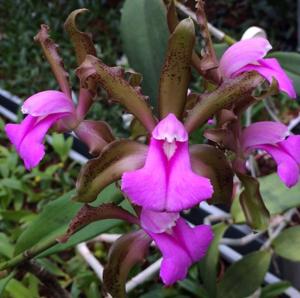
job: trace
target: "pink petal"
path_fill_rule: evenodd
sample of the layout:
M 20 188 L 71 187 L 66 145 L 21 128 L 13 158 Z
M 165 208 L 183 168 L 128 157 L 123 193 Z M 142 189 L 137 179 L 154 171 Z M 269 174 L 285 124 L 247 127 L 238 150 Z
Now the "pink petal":
M 147 209 L 162 211 L 164 210 L 167 185 L 166 181 L 167 177 L 166 169 L 167 165 L 167 160 L 160 147 L 160 141 L 152 139 L 148 151 L 146 161 L 144 167 L 136 171 L 126 172 L 122 175 L 121 188 L 124 193 L 128 195 L 132 202 Z
M 247 65 L 253 63 L 262 58 L 263 58 L 272 47 L 268 41 L 268 40 L 261 37 L 256 38 L 248 39 L 240 41 L 236 43 L 227 49 L 223 55 L 220 61 L 219 67 L 221 74 L 224 78 L 231 78 L 233 74 L 235 74 L 238 70 Z
M 239 74 L 243 72 L 252 71 L 256 71 L 271 83 L 274 77 L 277 80 L 279 87 L 280 90 L 286 93 L 292 98 L 296 98 L 296 92 L 294 88 L 292 80 L 289 78 L 278 62 L 275 58 L 270 58 L 268 59 L 262 59 L 258 61 L 260 65 L 254 65 L 250 64 L 243 67 L 239 70 L 238 70 L 236 74 Z
M 175 140 L 179 142 L 184 142 L 188 140 L 188 134 L 183 124 L 178 120 L 174 114 L 170 113 L 169 115 L 159 122 L 152 132 L 152 137 L 157 140 L 165 140 L 170 143 Z
M 189 267 L 195 262 L 199 261 L 205 254 L 213 238 L 213 234 L 210 227 L 204 225 L 193 228 L 189 227 L 185 221 L 180 217 L 176 225 L 170 233 L 165 233 L 157 234 L 148 232 L 153 239 L 163 255 L 163 260 L 161 265 L 160 276 L 166 285 L 172 285 L 177 281 L 185 278 Z
M 36 123 L 38 119 L 38 118 L 29 115 L 25 117 L 25 119 L 19 124 L 9 124 L 5 125 L 5 131 L 10 141 L 15 147 L 18 152 L 20 145 L 22 142 L 25 135 L 33 128 Z
M 296 135 L 291 135 L 285 140 L 279 143 L 279 147 L 283 148 L 300 166 L 300 136 Z
M 293 186 L 298 182 L 299 176 L 299 166 L 297 163 L 286 151 L 279 147 L 272 145 L 260 145 L 259 148 L 260 149 L 267 151 L 273 158 L 276 161 L 277 165 L 277 171 L 278 175 L 280 178 L 285 184 L 289 188 Z
M 283 124 L 278 122 L 268 121 L 263 121 L 254 123 L 247 127 L 243 130 L 242 135 L 241 141 L 244 152 L 251 147 L 254 147 L 258 145 L 265 144 L 275 144 L 280 141 L 284 140 L 285 136 L 288 131 L 288 127 Z
M 194 262 L 198 261 L 205 256 L 207 250 L 210 244 L 213 239 L 213 232 L 210 225 L 199 225 L 192 228 L 186 223 L 184 219 L 180 218 L 177 222 L 177 224 L 173 230 L 173 232 L 176 236 L 176 238 L 185 248 L 188 252 Z
M 178 213 L 164 212 L 158 212 L 150 210 L 143 208 L 140 215 L 140 219 L 142 228 L 147 231 L 155 233 L 161 233 L 173 227 L 180 216 L 180 214 Z
M 142 206 L 147 209 L 158 211 L 177 212 L 191 207 L 211 197 L 213 193 L 213 189 L 209 179 L 199 176 L 192 172 L 187 142 L 180 143 L 176 142 L 177 149 L 169 161 L 164 152 L 163 145 L 164 141 L 158 141 L 152 138 L 144 167 L 136 171 L 128 172 L 124 173 L 122 177 L 122 190 L 126 193 L 133 203 Z
M 54 114 L 47 116 L 43 118 L 39 118 L 33 117 L 29 115 L 19 124 L 10 124 L 6 125 L 5 130 L 10 140 L 14 145 L 18 153 L 23 160 L 25 165 L 25 168 L 29 170 L 38 165 L 38 164 L 43 157 L 45 153 L 45 149 L 42 143 L 44 137 L 49 128 L 59 119 L 69 114 L 67 113 L 62 113 L 60 114 Z
M 52 90 L 46 90 L 48 91 L 43 91 L 35 94 L 28 98 L 24 103 L 22 107 L 22 112 L 25 114 L 29 114 L 36 117 L 41 116 L 46 116 L 50 114 L 63 113 L 69 112 L 70 113 L 74 113 L 74 106 L 72 102 L 63 92 Z
M 190 208 L 194 206 L 204 200 L 211 198 L 213 192 L 213 188 L 211 183 L 209 179 L 200 176 L 194 173 L 191 168 L 190 157 L 189 155 L 188 144 L 187 142 L 179 144 L 178 143 L 178 147 L 173 157 L 169 163 L 169 167 L 168 188 L 166 200 L 165 209 L 169 211 L 178 211 Z

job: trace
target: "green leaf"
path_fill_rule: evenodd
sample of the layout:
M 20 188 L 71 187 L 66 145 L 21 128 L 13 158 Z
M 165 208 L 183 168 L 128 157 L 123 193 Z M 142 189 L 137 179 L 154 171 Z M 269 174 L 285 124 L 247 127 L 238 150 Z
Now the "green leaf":
M 239 201 L 239 198 L 237 197 L 236 196 L 233 200 L 230 211 L 232 218 L 235 224 L 239 224 L 247 222 L 246 221 L 246 219 Z
M 166 117 L 169 113 L 173 113 L 180 119 L 182 116 L 186 101 L 187 94 L 187 90 L 191 76 L 191 72 L 190 68 L 191 58 L 195 42 L 195 30 L 193 22 L 191 19 L 185 19 L 179 23 L 169 38 L 168 46 L 166 55 L 160 78 L 159 95 L 159 111 L 160 119 Z
M 240 203 L 244 212 L 245 217 L 247 222 L 253 229 L 262 230 L 266 229 L 268 225 L 270 216 L 268 210 L 265 205 L 260 192 L 260 183 L 253 177 L 241 174 L 238 174 L 238 176 L 241 181 L 243 185 L 244 189 L 240 195 Z
M 214 236 L 213 241 L 208 250 L 203 260 L 199 264 L 200 272 L 205 288 L 209 294 L 209 297 L 212 298 L 216 296 L 216 288 L 217 274 L 217 270 L 219 258 L 219 243 L 228 227 L 225 223 L 220 223 L 213 226 Z
M 293 80 L 294 86 L 298 95 L 300 94 L 300 71 L 299 67 L 300 63 L 300 54 L 295 52 L 273 52 L 267 56 L 270 57 L 277 58 L 280 64 L 284 69 L 287 73 L 288 76 Z
M 116 141 L 109 144 L 104 148 L 100 156 L 87 162 L 81 169 L 77 182 L 77 195 L 72 199 L 82 202 L 90 202 L 96 199 L 99 193 L 108 185 L 121 178 L 123 172 L 134 170 L 143 166 L 146 156 L 147 146 L 138 143 L 133 141 L 125 140 L 119 140 L 121 141 Z
M 228 44 L 224 43 L 216 43 L 214 44 L 213 44 L 217 58 L 220 59 L 224 53 L 228 48 L 229 47 Z
M 225 273 L 223 278 L 219 284 L 217 288 L 218 298 L 242 298 L 246 297 L 250 295 L 260 286 L 269 267 L 270 262 L 271 258 L 271 252 L 267 251 L 258 251 L 247 255 L 237 262 L 230 266 L 228 270 Z
M 287 188 L 282 181 L 281 181 L 276 173 L 259 178 L 260 186 L 260 191 L 264 202 L 267 208 L 271 214 L 278 214 L 283 212 L 289 209 L 300 206 L 300 184 L 295 185 L 293 188 Z
M 15 256 L 34 246 L 43 246 L 48 243 L 52 243 L 57 238 L 65 233 L 70 222 L 82 206 L 82 204 L 71 201 L 71 197 L 75 194 L 73 190 L 48 204 L 35 220 L 32 223 L 20 236 L 16 244 L 15 251 Z M 80 242 L 90 239 L 110 228 L 118 223 L 118 221 L 108 220 L 106 221 L 96 222 L 80 230 L 71 237 L 67 243 L 63 244 L 58 244 L 48 250 L 45 254 L 48 254 L 59 251 L 73 246 Z M 104 190 L 101 197 L 94 203 L 98 205 L 110 199 L 116 191 L 116 189 L 112 184 Z
M 285 290 L 291 286 L 290 282 L 284 281 L 283 282 L 279 282 L 274 284 L 270 284 L 264 287 L 261 292 L 260 298 L 273 298 L 278 297 L 282 294 L 283 294 Z
M 276 254 L 277 254 L 287 259 L 294 261 L 300 261 L 300 228 L 299 226 L 295 226 L 287 229 L 280 233 L 280 235 L 273 241 L 272 245 Z
M 179 286 L 197 297 L 204 298 L 208 298 L 210 297 L 202 286 L 201 285 L 200 286 L 198 280 L 197 282 L 190 279 L 184 279 L 183 281 L 179 281 L 178 284 Z
M 59 155 L 60 159 L 64 162 L 67 159 L 69 152 L 71 149 L 73 142 L 73 138 L 71 137 L 67 137 L 69 138 L 65 139 L 63 134 L 55 133 L 53 133 L 52 136 L 52 140 L 51 144 L 55 152 Z
M 38 298 L 28 289 L 19 281 L 15 279 L 11 279 L 6 286 L 5 290 L 10 294 L 10 297 L 15 298 L 25 298 L 23 297 L 30 298 Z
M 0 297 L 2 297 L 2 295 L 8 283 L 13 277 L 15 274 L 15 272 L 11 272 L 8 276 L 5 277 L 0 279 Z
M 144 79 L 142 84 L 143 92 L 151 97 L 150 99 L 153 106 L 156 106 L 157 102 L 159 82 L 159 78 L 165 55 L 169 33 L 166 18 L 166 10 L 162 0 L 126 0 L 123 7 L 121 21 L 121 36 L 124 47 L 124 51 L 129 60 L 130 66 L 136 71 L 142 74 Z
M 2 255 L 8 258 L 11 258 L 13 256 L 13 252 L 14 248 L 9 239 L 4 233 L 0 233 L 0 255 Z

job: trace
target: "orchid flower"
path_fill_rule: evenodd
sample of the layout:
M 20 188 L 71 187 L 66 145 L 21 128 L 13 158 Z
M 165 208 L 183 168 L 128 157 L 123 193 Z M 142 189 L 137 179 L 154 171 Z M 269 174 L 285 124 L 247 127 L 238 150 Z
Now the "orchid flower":
M 283 124 L 270 121 L 265 121 L 263 122 L 257 122 L 252 124 L 243 130 L 241 139 L 242 147 L 245 152 L 248 152 L 253 149 L 260 149 L 269 153 L 277 163 L 277 169 L 278 175 L 287 187 L 291 187 L 297 184 L 299 179 L 300 165 L 300 136 L 292 135 L 285 139 L 285 137 L 288 132 L 288 128 Z
M 213 233 L 211 227 L 207 225 L 201 225 L 191 228 L 184 219 L 180 217 L 179 213 L 174 213 L 158 212 L 142 209 L 140 217 L 141 225 L 145 231 L 154 241 L 162 253 L 163 257 L 160 272 L 160 276 L 164 284 L 168 286 L 174 284 L 176 281 L 184 279 L 187 275 L 188 269 L 192 264 L 198 261 L 205 256 L 207 250 L 213 238 Z
M 171 113 L 159 122 L 153 130 L 147 155 L 144 167 L 135 171 L 125 172 L 122 176 L 122 190 L 130 198 L 133 203 L 148 209 L 156 211 L 161 211 L 176 212 L 190 208 L 204 200 L 209 199 L 213 193 L 213 188 L 209 179 L 200 176 L 192 171 L 188 145 L 188 134 L 183 125 L 174 114 Z
M 72 100 L 71 89 L 68 78 L 68 75 L 63 66 L 62 60 L 59 55 L 57 50 L 57 46 L 49 36 L 49 27 L 46 25 L 42 25 L 40 30 L 34 39 L 39 42 L 48 61 L 52 69 L 54 75 L 62 91 L 50 90 L 40 92 L 33 95 L 25 101 L 21 109 L 24 114 L 28 114 L 20 124 L 6 124 L 5 129 L 6 133 L 11 142 L 15 147 L 18 153 L 23 160 L 26 168 L 29 170 L 37 166 L 45 154 L 45 148 L 42 142 L 48 130 L 55 124 L 58 131 L 60 132 L 72 130 L 82 125 L 81 130 L 85 128 L 86 123 L 83 120 L 92 103 L 92 99 L 94 95 L 94 91 L 84 88 L 80 88 L 79 94 L 78 105 L 75 107 Z M 84 132 L 80 132 L 85 138 Z M 80 10 L 74 14 L 80 13 Z
M 53 90 L 48 90 L 37 93 L 27 99 L 22 106 L 22 112 L 29 115 L 19 124 L 7 124 L 5 127 L 5 131 L 9 139 L 16 149 L 21 158 L 23 159 L 26 169 L 30 170 L 39 164 L 45 153 L 45 148 L 42 142 L 47 132 L 52 125 L 62 119 L 66 119 L 68 122 L 68 126 L 75 122 L 75 109 L 71 99 L 62 92 Z
M 219 69 L 223 78 L 225 79 L 234 78 L 240 74 L 245 72 L 254 71 L 258 72 L 262 76 L 271 83 L 274 77 L 276 79 L 280 90 L 288 94 L 292 98 L 296 98 L 296 93 L 291 80 L 283 70 L 278 62 L 276 58 L 264 58 L 268 52 L 272 49 L 272 47 L 267 39 L 260 37 L 254 37 L 256 38 L 247 39 L 239 41 L 227 49 L 220 60 Z

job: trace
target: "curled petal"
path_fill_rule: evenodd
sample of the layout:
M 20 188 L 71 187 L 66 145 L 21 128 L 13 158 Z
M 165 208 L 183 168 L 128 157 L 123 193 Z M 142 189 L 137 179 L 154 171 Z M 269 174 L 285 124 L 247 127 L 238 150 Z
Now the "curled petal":
M 43 91 L 35 94 L 28 98 L 24 103 L 22 107 L 22 112 L 25 114 L 29 114 L 36 117 L 42 116 L 46 116 L 51 114 L 64 113 L 74 113 L 74 106 L 72 102 L 63 92 L 52 90 L 46 90 L 48 91 Z
M 262 76 L 269 81 L 270 85 L 271 84 L 274 77 L 277 80 L 278 84 L 280 90 L 286 93 L 292 98 L 296 98 L 296 92 L 294 88 L 292 80 L 289 78 L 278 62 L 277 59 L 273 58 L 268 58 L 270 59 L 262 59 L 258 60 L 259 64 L 250 64 L 243 67 L 235 74 L 238 74 L 244 72 L 252 71 L 256 71 Z
M 142 228 L 147 231 L 155 233 L 161 233 L 166 231 L 167 230 L 172 228 L 175 224 L 180 215 L 179 213 L 167 212 L 158 212 L 146 209 L 143 208 L 140 215 L 140 219 Z
M 277 165 L 277 171 L 278 175 L 285 185 L 290 188 L 291 187 L 298 183 L 299 177 L 299 166 L 295 160 L 284 150 L 283 150 L 279 147 L 272 145 L 260 145 L 259 148 L 268 152 L 273 158 L 276 161 Z
M 166 141 L 171 143 L 175 140 L 180 142 L 184 142 L 188 140 L 188 134 L 182 123 L 178 120 L 174 114 L 170 113 L 169 115 L 159 122 L 157 126 L 155 128 L 152 133 L 153 138 L 157 140 L 166 140 Z
M 258 60 L 264 57 L 267 53 L 272 47 L 266 38 L 258 37 L 256 38 L 248 39 L 240 41 L 229 47 L 223 55 L 220 61 L 219 68 L 221 73 L 224 78 L 229 78 L 239 70 L 243 67 L 249 64 L 254 63 Z
M 7 135 L 10 140 L 14 145 L 18 153 L 23 160 L 25 165 L 25 168 L 29 170 L 37 166 L 43 157 L 45 153 L 45 148 L 42 142 L 45 135 L 51 126 L 58 120 L 69 114 L 63 113 L 58 114 L 52 114 L 41 119 L 29 115 L 19 124 L 8 124 L 4 127 Z
M 130 172 L 125 172 L 122 177 L 122 190 L 128 195 L 132 202 L 145 208 L 157 211 L 177 212 L 191 207 L 211 197 L 213 193 L 213 189 L 209 179 L 199 176 L 192 171 L 190 161 L 187 142 L 180 143 L 176 142 L 176 150 L 169 161 L 164 151 L 163 145 L 164 141 L 158 141 L 152 138 L 149 148 L 145 165 L 142 169 Z
M 278 145 L 285 150 L 287 151 L 290 156 L 294 158 L 296 162 L 300 165 L 300 136 L 299 136 L 294 135 L 290 136 L 285 140 L 279 143 Z
M 199 261 L 205 254 L 213 238 L 213 233 L 210 227 L 205 225 L 201 225 L 193 228 L 189 227 L 185 220 L 180 218 L 175 226 L 170 233 L 163 233 L 159 234 L 147 232 L 151 236 L 162 253 L 163 259 L 160 272 L 160 276 L 166 285 L 172 285 L 177 281 L 185 278 L 189 267 L 195 262 Z
M 243 150 L 247 150 L 251 147 L 264 144 L 275 144 L 280 141 L 284 140 L 285 136 L 288 131 L 288 127 L 281 123 L 272 121 L 263 121 L 257 122 L 252 124 L 244 129 L 242 135 L 241 141 Z

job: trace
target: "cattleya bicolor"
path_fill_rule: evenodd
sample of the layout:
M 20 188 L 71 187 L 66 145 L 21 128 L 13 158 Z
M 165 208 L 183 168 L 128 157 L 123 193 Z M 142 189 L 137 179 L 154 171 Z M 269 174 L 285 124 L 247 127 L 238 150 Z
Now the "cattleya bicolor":
M 173 284 L 177 281 L 185 278 L 189 267 L 194 263 L 200 260 L 205 254 L 213 238 L 213 233 L 211 227 L 207 225 L 201 225 L 191 228 L 183 218 L 181 218 L 179 213 L 174 213 L 158 212 L 142 209 L 140 216 L 140 225 L 144 230 L 153 240 L 163 255 L 163 259 L 160 271 L 160 276 L 164 283 L 164 284 L 169 285 Z
M 45 154 L 45 149 L 42 142 L 47 132 L 52 125 L 60 121 L 63 126 L 69 130 L 76 125 L 76 119 L 75 108 L 71 98 L 61 91 L 49 90 L 47 91 L 40 92 L 28 98 L 24 103 L 22 107 L 22 112 L 29 115 L 19 124 L 7 124 L 5 127 L 6 134 L 15 147 L 18 153 L 24 162 L 26 169 L 31 169 L 38 165 L 38 164 Z
M 48 130 L 52 128 L 61 133 L 73 130 L 79 139 L 88 145 L 91 154 L 99 152 L 106 144 L 115 139 L 112 135 L 111 130 L 107 124 L 101 121 L 85 120 L 84 119 L 92 103 L 96 92 L 95 85 L 90 79 L 89 84 L 89 88 L 80 87 L 77 106 L 73 103 L 71 88 L 68 79 L 68 75 L 64 68 L 62 60 L 59 55 L 57 50 L 57 46 L 49 36 L 49 27 L 46 25 L 41 25 L 41 29 L 35 37 L 35 41 L 39 42 L 48 61 L 61 90 L 48 90 L 37 93 L 28 98 L 24 103 L 21 109 L 23 114 L 28 114 L 20 124 L 7 124 L 5 127 L 6 134 L 24 162 L 26 169 L 29 170 L 37 166 L 45 154 L 45 147 L 43 144 L 43 140 Z M 85 48 L 75 43 L 76 54 L 78 65 L 84 60 L 86 54 L 96 54 L 95 49 L 90 37 L 85 36 Z M 80 9 L 71 13 L 65 24 L 66 29 L 71 36 L 72 43 L 82 33 L 77 30 L 75 22 L 76 15 L 86 11 L 86 9 Z
M 204 200 L 209 199 L 213 193 L 213 188 L 209 180 L 194 173 L 192 170 L 188 146 L 188 134 L 182 123 L 178 120 L 174 114 L 170 114 L 161 120 L 153 130 L 147 155 L 144 167 L 135 171 L 125 172 L 122 177 L 121 189 L 130 198 L 133 203 L 141 206 L 147 209 L 159 211 L 178 212 L 190 208 Z
M 268 40 L 262 37 L 254 37 L 254 38 L 242 40 L 236 43 L 227 49 L 221 58 L 219 68 L 223 79 L 233 78 L 244 72 L 255 71 L 265 78 L 271 84 L 274 77 L 278 84 L 279 90 L 280 90 L 286 93 L 292 98 L 296 98 L 296 93 L 291 80 L 283 70 L 278 62 L 276 58 L 264 58 L 268 52 L 272 49 L 272 47 Z
M 297 184 L 299 180 L 300 164 L 300 136 L 294 135 L 286 136 L 289 132 L 288 127 L 281 123 L 268 121 L 254 123 L 247 127 L 242 131 L 241 140 L 242 147 L 245 153 L 246 153 L 254 149 L 260 149 L 269 153 L 277 163 L 277 174 L 287 187 L 291 187 Z
M 134 212 L 130 213 L 114 203 L 103 204 L 96 208 L 85 203 L 70 225 L 65 240 L 79 228 L 94 221 L 112 218 L 122 219 L 139 226 L 140 230 L 124 235 L 113 244 L 104 273 L 104 287 L 111 296 L 120 297 L 114 293 L 125 292 L 125 282 L 129 269 L 145 256 L 141 253 L 153 240 L 163 255 L 160 276 L 167 286 L 186 277 L 189 266 L 203 258 L 213 238 L 212 229 L 206 225 L 192 227 L 180 216 L 180 212 L 191 208 L 206 200 L 231 202 L 233 187 L 233 173 L 234 163 L 229 162 L 225 153 L 214 145 L 206 144 L 194 144 L 189 147 L 189 134 L 215 116 L 219 116 L 224 109 L 235 111 L 236 105 L 252 97 L 253 91 L 266 80 L 270 82 L 275 78 L 280 89 L 295 98 L 295 94 L 292 84 L 275 59 L 263 59 L 270 47 L 268 41 L 261 38 L 242 41 L 230 47 L 221 59 L 219 68 L 208 31 L 201 0 L 197 9 L 202 32 L 208 45 L 203 57 L 197 59 L 194 49 L 195 37 L 194 25 L 191 19 L 185 19 L 172 27 L 164 63 L 161 71 L 158 102 L 158 116 L 154 114 L 138 84 L 126 79 L 120 67 L 109 67 L 95 57 L 95 50 L 86 34 L 77 30 L 74 17 L 83 10 L 72 12 L 67 21 L 75 47 L 79 68 L 75 71 L 81 82 L 78 106 L 73 105 L 69 86 L 55 48 L 46 48 L 44 41 L 49 38 L 39 38 L 47 57 L 53 58 L 50 62 L 62 91 L 51 90 L 37 93 L 25 101 L 22 111 L 29 114 L 21 124 L 10 124 L 6 126 L 7 133 L 28 168 L 35 167 L 44 155 L 42 139 L 52 125 L 61 131 L 74 130 L 78 137 L 85 142 L 96 156 L 83 166 L 77 181 L 75 200 L 87 203 L 94 201 L 103 189 L 114 182 L 121 180 L 120 190 L 132 204 Z M 249 151 L 256 148 L 268 151 L 277 162 L 279 175 L 289 187 L 298 181 L 299 169 L 299 157 L 296 152 L 298 137 L 291 136 L 284 140 L 285 129 L 276 125 L 276 130 L 266 129 L 268 133 L 260 138 L 255 132 L 260 124 L 252 125 L 236 136 L 240 155 L 243 159 Z M 96 84 L 107 91 L 107 98 L 123 105 L 128 112 L 134 115 L 136 123 L 144 127 L 143 139 L 145 144 L 132 140 L 116 140 L 107 126 L 84 119 L 96 90 Z M 197 70 L 215 83 L 215 90 L 203 95 L 196 95 L 193 102 L 189 99 L 196 94 L 188 94 L 191 60 L 193 65 L 200 60 Z M 297 175 L 288 175 L 286 168 L 291 166 L 297 170 Z M 266 123 L 260 127 L 270 127 Z

